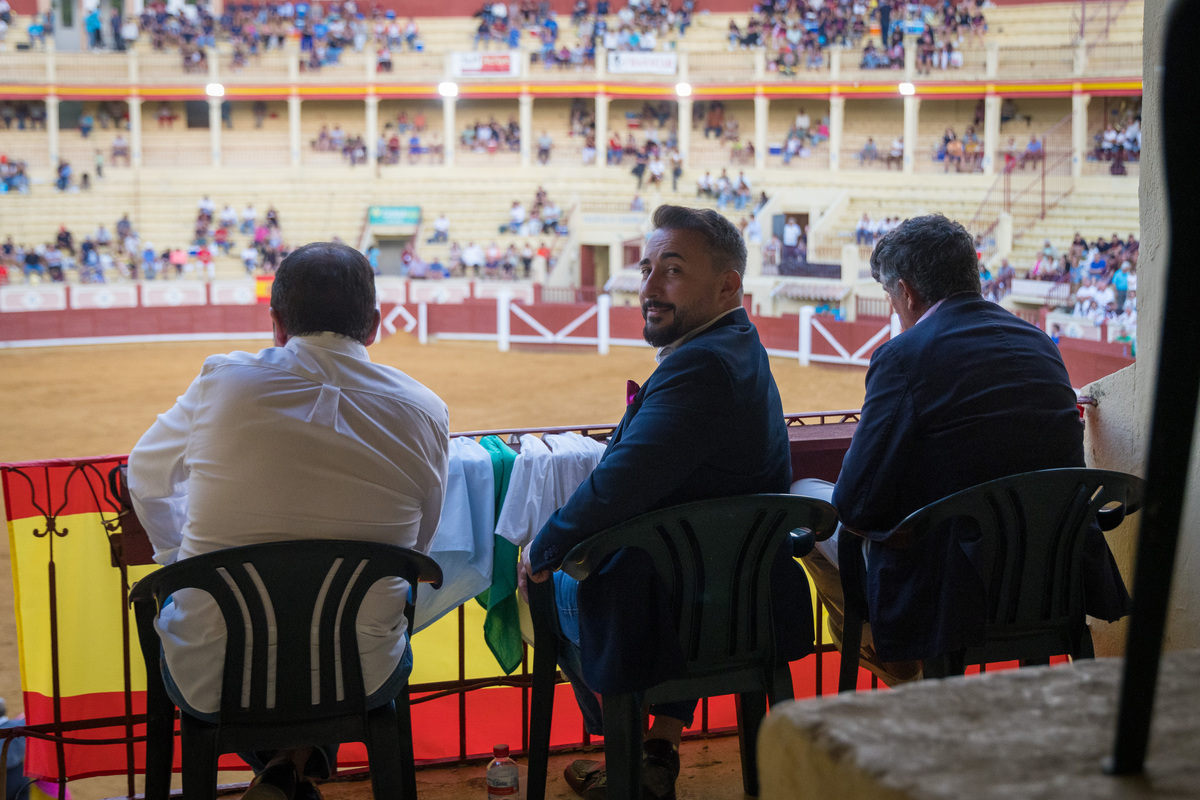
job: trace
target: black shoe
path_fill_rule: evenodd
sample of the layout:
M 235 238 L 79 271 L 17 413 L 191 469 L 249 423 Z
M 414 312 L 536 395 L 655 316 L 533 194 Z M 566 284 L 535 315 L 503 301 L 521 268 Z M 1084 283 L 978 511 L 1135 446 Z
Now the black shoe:
M 296 794 L 297 778 L 295 767 L 291 762 L 282 762 L 268 766 L 252 780 L 241 800 L 293 800 Z
M 577 794 L 587 800 L 606 800 L 607 792 L 606 775 L 603 762 L 586 759 L 578 759 L 569 764 L 564 771 L 564 777 L 569 787 Z
M 643 744 L 643 759 L 641 779 L 643 800 L 675 800 L 675 784 L 680 772 L 680 761 L 678 747 L 665 740 L 659 739 L 648 739 Z
M 323 800 L 322 794 L 314 779 L 307 777 L 299 779 L 294 796 L 294 800 Z

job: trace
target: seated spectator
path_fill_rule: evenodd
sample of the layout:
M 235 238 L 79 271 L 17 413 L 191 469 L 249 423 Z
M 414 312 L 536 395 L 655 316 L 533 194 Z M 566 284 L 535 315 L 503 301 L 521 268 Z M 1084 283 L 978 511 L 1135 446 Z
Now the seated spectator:
M 635 194 L 632 201 L 631 200 L 630 210 L 634 212 L 641 212 L 645 210 L 645 205 L 641 195 Z
M 697 180 L 697 197 L 714 197 L 714 186 L 710 171 L 705 171 L 703 175 Z
M 868 214 L 864 212 L 855 229 L 855 240 L 857 245 L 864 246 L 871 246 L 874 242 L 874 236 L 872 232 L 872 222 Z
M 553 139 L 545 129 L 537 139 L 537 158 L 539 163 L 543 165 L 549 163 L 551 150 L 553 146 Z
M 861 150 L 859 154 L 860 163 L 864 165 L 868 163 L 874 164 L 879 158 L 878 150 L 873 138 L 869 137 Z
M 1025 149 L 1021 162 L 1022 170 L 1027 164 L 1035 166 L 1044 159 L 1044 151 L 1042 141 L 1035 135 L 1030 137 L 1030 140 Z
M 886 166 L 889 171 L 894 163 L 898 169 L 902 170 L 904 161 L 904 144 L 903 137 L 897 136 L 893 141 L 886 159 Z
M 508 226 L 509 233 L 517 234 L 526 220 L 527 216 L 525 207 L 518 201 L 514 201 L 510 213 L 510 220 Z
M 450 222 L 448 218 L 444 213 L 440 213 L 433 223 L 433 234 L 427 243 L 432 243 L 447 242 L 450 228 Z

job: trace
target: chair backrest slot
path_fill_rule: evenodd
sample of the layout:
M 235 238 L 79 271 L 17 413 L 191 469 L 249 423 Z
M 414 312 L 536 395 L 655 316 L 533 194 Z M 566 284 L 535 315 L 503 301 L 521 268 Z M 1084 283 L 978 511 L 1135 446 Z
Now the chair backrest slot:
M 228 586 L 241 612 L 244 628 L 244 635 L 242 689 L 240 697 L 240 704 L 242 708 L 249 708 L 251 696 L 254 630 L 249 608 L 245 598 L 239 587 L 225 567 L 220 567 L 216 571 Z M 234 644 L 231 638 L 230 647 Z
M 242 565 L 257 591 L 265 625 L 264 632 L 267 639 L 265 651 L 267 681 L 265 687 L 264 706 L 269 709 L 275 707 L 275 677 L 277 673 L 277 659 L 278 635 L 275 611 L 268 590 L 253 563 L 248 562 Z M 249 703 L 244 701 L 243 707 L 248 707 Z
M 339 702 L 345 700 L 345 687 L 343 679 L 343 657 L 344 653 L 342 645 L 343 640 L 342 629 L 344 611 L 357 581 L 369 562 L 367 559 L 361 559 L 349 579 L 338 604 L 333 629 L 333 634 L 329 639 L 335 649 L 334 653 L 336 697 Z M 355 624 L 355 620 L 350 622 L 351 626 Z
M 331 585 L 344 559 L 339 557 L 334 560 L 327 571 L 321 587 L 313 604 L 310 629 L 310 669 L 311 679 L 312 705 L 319 705 L 321 695 L 320 686 L 321 666 L 320 662 L 321 650 L 321 617 Z

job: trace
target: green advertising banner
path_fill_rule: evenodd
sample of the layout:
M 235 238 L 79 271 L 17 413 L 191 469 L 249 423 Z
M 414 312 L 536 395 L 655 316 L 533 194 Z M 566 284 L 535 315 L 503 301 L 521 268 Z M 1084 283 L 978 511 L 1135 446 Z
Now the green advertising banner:
M 370 225 L 397 226 L 407 226 L 414 227 L 420 222 L 421 210 L 419 206 L 369 206 L 368 219 Z

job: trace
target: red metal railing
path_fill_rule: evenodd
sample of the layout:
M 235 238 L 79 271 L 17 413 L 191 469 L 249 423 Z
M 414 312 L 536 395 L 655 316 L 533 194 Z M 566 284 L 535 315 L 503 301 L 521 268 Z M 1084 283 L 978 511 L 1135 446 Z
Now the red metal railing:
M 70 720 L 57 716 L 53 722 L 0 729 L 0 764 L 4 761 L 11 741 L 22 736 L 56 742 L 58 775 L 67 774 L 63 745 L 127 745 L 126 771 L 129 796 L 134 796 L 133 743 L 145 741 L 144 735 L 133 734 L 133 726 L 146 723 L 146 714 L 134 714 L 130 662 L 139 651 L 127 624 L 122 631 L 122 649 L 125 666 L 124 715 Z M 467 744 L 467 693 L 481 689 L 504 686 L 522 688 L 522 716 L 521 750 L 527 749 L 530 676 L 527 645 L 519 674 L 467 678 L 465 645 L 466 623 L 464 608 L 457 609 L 457 679 L 414 684 L 410 687 L 415 703 L 424 703 L 454 695 L 458 695 L 458 755 L 422 763 L 464 762 L 471 758 Z M 574 432 L 599 439 L 605 439 L 614 428 L 613 423 L 572 426 L 461 432 L 453 435 L 475 437 L 498 435 L 519 447 L 519 435 Z M 789 428 L 811 428 L 857 422 L 858 410 L 835 411 L 785 415 Z M 82 501 L 93 512 L 101 515 L 107 533 L 115 533 L 115 499 L 103 489 L 104 479 L 88 480 L 91 502 Z M 798 696 L 823 694 L 824 657 L 835 650 L 832 644 L 822 641 L 823 616 L 821 606 L 817 603 L 817 655 L 812 686 L 799 689 Z M 700 729 L 691 735 L 700 737 L 733 729 L 709 727 L 709 706 L 707 698 L 701 704 Z M 78 733 L 120 727 L 126 735 L 102 739 L 81 737 Z M 57 511 L 48 503 L 43 530 L 55 531 Z M 47 467 L 43 461 L 40 465 L 4 465 L 9 473 L 34 472 L 34 466 Z M 120 599 L 123 610 L 127 603 L 128 577 L 121 565 L 123 590 Z M 57 655 L 59 642 L 57 628 L 51 628 L 51 648 Z M 95 459 L 73 461 L 77 470 L 87 470 Z M 72 501 L 73 513 L 81 513 L 79 497 Z M 59 783 L 59 798 L 65 798 L 66 782 Z M 848 447 L 849 433 L 838 430 L 830 435 L 845 437 Z M 588 745 L 591 741 L 586 731 L 581 731 L 582 744 Z M 51 592 L 51 616 L 55 615 L 56 602 Z M 110 456 L 102 460 L 116 462 L 125 458 Z M 53 581 L 54 565 L 51 559 L 48 573 Z M 32 481 L 39 476 L 24 474 Z M 54 701 L 60 700 L 56 687 Z

